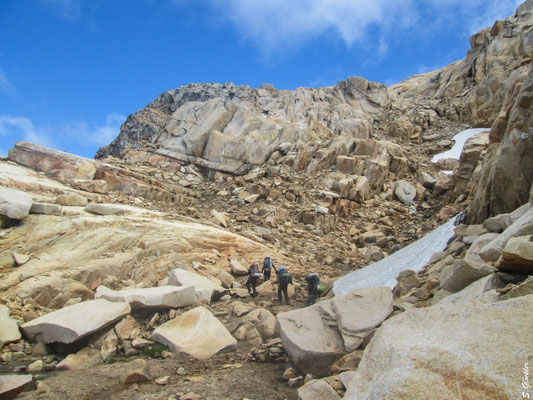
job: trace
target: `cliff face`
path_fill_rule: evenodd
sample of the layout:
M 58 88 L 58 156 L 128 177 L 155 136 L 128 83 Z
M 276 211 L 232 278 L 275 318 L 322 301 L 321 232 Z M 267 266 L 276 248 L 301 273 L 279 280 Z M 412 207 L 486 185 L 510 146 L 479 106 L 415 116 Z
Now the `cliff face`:
M 225 172 L 242 173 L 251 166 L 264 164 L 272 155 L 278 145 L 289 142 L 294 148 L 316 142 L 323 142 L 339 136 L 347 137 L 368 138 L 372 135 L 374 121 L 379 119 L 382 107 L 387 100 L 387 91 L 384 85 L 367 81 L 361 78 L 350 78 L 332 87 L 314 89 L 300 88 L 294 91 L 277 90 L 268 84 L 256 90 L 246 86 L 236 86 L 231 83 L 222 84 L 191 84 L 162 94 L 145 108 L 128 117 L 119 135 L 110 145 L 100 149 L 95 157 L 100 158 L 110 155 L 120 157 L 130 150 L 151 146 L 158 153 Z
M 470 37 L 471 49 L 464 59 L 436 71 L 413 77 L 390 87 L 358 77 L 351 77 L 334 86 L 314 89 L 278 90 L 266 84 L 257 89 L 231 84 L 191 84 L 164 93 L 143 109 L 128 117 L 116 139 L 109 145 L 97 150 L 96 159 L 111 156 L 124 158 L 133 150 L 142 150 L 190 163 L 212 170 L 240 174 L 262 164 L 288 164 L 294 169 L 312 173 L 338 164 L 337 157 L 352 154 L 355 140 L 373 138 L 394 140 L 398 143 L 428 141 L 448 135 L 458 124 L 491 127 L 491 146 L 478 185 L 465 194 L 474 196 L 470 219 L 478 222 L 495 213 L 510 211 L 528 199 L 531 185 L 531 98 L 525 82 L 530 80 L 533 49 L 533 0 L 529 0 L 518 7 L 514 15 Z M 516 180 L 513 164 L 522 171 Z M 512 194 L 502 182 L 512 182 Z

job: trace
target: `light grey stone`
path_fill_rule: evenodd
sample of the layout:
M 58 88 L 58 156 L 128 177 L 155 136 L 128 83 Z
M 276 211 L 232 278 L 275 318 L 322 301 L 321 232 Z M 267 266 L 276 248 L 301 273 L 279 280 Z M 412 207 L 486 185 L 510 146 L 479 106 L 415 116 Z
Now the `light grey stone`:
M 88 203 L 88 202 L 87 198 L 81 195 L 73 193 L 69 194 L 63 194 L 56 197 L 56 203 L 63 206 L 74 206 L 85 207 Z
M 61 343 L 71 343 L 103 328 L 122 318 L 130 312 L 131 308 L 128 303 L 111 302 L 104 299 L 98 299 L 79 303 L 61 309 L 50 313 L 23 324 L 20 328 L 26 336 L 33 340 L 37 340 L 46 343 L 60 342 Z
M 110 205 L 102 204 L 89 204 L 85 207 L 85 211 L 93 214 L 102 215 L 120 215 L 124 214 L 124 210 L 118 207 Z
M 97 288 L 95 298 L 103 298 L 110 301 L 119 302 L 126 302 L 130 304 L 132 308 L 173 308 L 186 307 L 192 305 L 196 300 L 195 290 L 193 286 L 161 286 L 150 288 L 140 288 L 115 291 L 102 285 Z
M 21 339 L 21 334 L 19 330 L 18 326 L 15 320 L 11 319 L 9 315 L 9 309 L 6 307 L 0 304 L 0 350 L 4 344 L 5 344 L 17 341 Z
M 520 217 L 496 238 L 484 246 L 480 253 L 481 258 L 486 261 L 496 261 L 500 256 L 502 251 L 509 240 L 513 237 L 533 234 L 533 208 L 531 208 Z
M 61 215 L 62 209 L 59 205 L 55 204 L 37 203 L 34 202 L 31 207 L 30 212 L 30 213 L 34 214 L 55 215 Z
M 344 397 L 345 400 L 378 399 L 411 400 L 416 399 L 436 399 L 440 400 L 463 398 L 475 399 L 486 398 L 489 392 L 491 398 L 512 399 L 520 389 L 523 375 L 516 372 L 517 364 L 519 372 L 533 350 L 533 341 L 531 337 L 531 310 L 533 306 L 533 296 L 525 296 L 515 299 L 493 303 L 480 303 L 475 301 L 458 305 L 440 304 L 428 308 L 408 310 L 386 321 L 377 332 L 366 350 L 355 376 L 351 381 Z
M 176 353 L 186 353 L 198 359 L 205 360 L 220 352 L 232 350 L 236 347 L 237 341 L 217 318 L 212 315 L 205 307 L 199 306 L 169 321 L 156 329 L 151 336 L 151 340 L 167 345 Z
M 331 364 L 337 359 L 343 355 L 353 351 L 362 344 L 368 333 L 390 315 L 393 309 L 392 304 L 392 291 L 388 288 L 381 288 L 356 289 L 346 294 L 337 296 L 330 300 L 322 301 L 312 306 L 301 309 L 278 314 L 277 318 L 282 342 L 290 358 L 301 371 L 319 377 L 327 375 Z
M 341 398 L 337 393 L 326 381 L 322 380 L 313 380 L 298 389 L 298 400 L 340 400 Z
M 24 192 L 1 186 L 0 187 L 0 214 L 12 219 L 19 220 L 23 219 L 28 215 L 32 205 L 32 196 Z
M 15 399 L 18 395 L 18 394 L 27 389 L 35 387 L 34 381 L 32 375 L 0 375 L 0 397 L 2 400 L 7 399 L 5 400 Z
M 229 292 L 229 290 L 196 273 L 191 272 L 180 268 L 171 271 L 169 278 L 169 285 L 182 286 L 190 286 L 194 287 L 197 299 L 200 301 L 204 301 L 208 302 L 217 300 L 221 297 Z
M 416 188 L 412 185 L 406 181 L 402 180 L 396 182 L 396 185 L 394 193 L 397 198 L 404 204 L 409 205 L 413 202 L 416 197 Z
M 486 264 L 469 263 L 464 260 L 457 260 L 452 264 L 447 266 L 442 269 L 440 278 L 441 280 L 441 288 L 451 292 L 455 293 L 463 289 L 475 281 L 496 271 L 496 269 Z

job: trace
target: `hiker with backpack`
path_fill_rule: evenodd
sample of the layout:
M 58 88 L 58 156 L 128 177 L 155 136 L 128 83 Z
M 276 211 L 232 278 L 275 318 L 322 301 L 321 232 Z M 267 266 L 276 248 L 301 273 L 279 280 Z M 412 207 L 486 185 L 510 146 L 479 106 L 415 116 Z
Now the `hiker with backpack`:
M 309 273 L 305 278 L 306 284 L 307 282 L 308 295 L 306 301 L 306 305 L 309 306 L 315 304 L 317 295 L 319 295 L 319 287 L 320 281 L 317 273 Z
M 263 275 L 259 272 L 258 264 L 254 263 L 249 267 L 248 274 L 248 278 L 246 282 L 246 286 L 248 290 L 248 293 L 251 293 L 251 297 L 255 297 L 257 296 L 256 285 L 259 278 L 259 277 Z M 251 290 L 250 288 L 251 285 Z
M 279 270 L 275 269 L 277 274 L 278 280 L 278 297 L 281 304 L 282 302 L 282 292 L 283 292 L 287 305 L 289 305 L 288 288 L 288 284 L 293 284 L 292 279 L 292 275 L 288 271 L 288 267 L 280 267 Z
M 274 268 L 275 270 L 275 267 L 270 257 L 266 256 L 268 257 L 265 257 L 263 262 L 263 266 L 262 270 L 265 282 L 271 279 L 271 269 Z

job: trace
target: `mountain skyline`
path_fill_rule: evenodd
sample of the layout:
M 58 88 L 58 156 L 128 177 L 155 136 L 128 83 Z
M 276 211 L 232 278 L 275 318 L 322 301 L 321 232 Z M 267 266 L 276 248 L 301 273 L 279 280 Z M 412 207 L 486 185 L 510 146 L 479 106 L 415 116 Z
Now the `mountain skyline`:
M 8 1 L 0 12 L 2 47 L 0 51 L 0 154 L 6 155 L 16 140 L 25 140 L 91 158 L 99 147 L 110 143 L 128 115 L 145 106 L 161 93 L 191 82 L 227 82 L 256 87 L 269 82 L 279 89 L 328 86 L 354 75 L 391 85 L 415 74 L 437 69 L 464 57 L 469 48 L 468 35 L 513 13 L 519 1 L 475 0 L 466 5 L 456 0 L 412 2 L 307 0 L 256 2 L 233 0 L 203 0 L 135 1 L 34 0 L 25 2 Z

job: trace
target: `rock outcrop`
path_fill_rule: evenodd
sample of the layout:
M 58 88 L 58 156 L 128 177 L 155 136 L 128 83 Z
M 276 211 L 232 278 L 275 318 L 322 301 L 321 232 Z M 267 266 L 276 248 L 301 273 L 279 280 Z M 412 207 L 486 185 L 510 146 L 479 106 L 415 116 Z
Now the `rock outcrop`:
M 521 387 L 522 376 L 520 370 L 533 350 L 532 346 L 530 309 L 533 304 L 533 295 L 491 304 L 476 303 L 453 305 L 439 305 L 422 310 L 409 310 L 385 322 L 375 335 L 367 349 L 355 376 L 350 383 L 344 398 L 349 400 L 374 399 L 420 399 L 480 398 L 509 399 L 514 398 Z
M 328 374 L 331 364 L 340 357 L 359 348 L 372 329 L 380 325 L 392 312 L 392 294 L 389 288 L 372 288 L 355 290 L 346 294 L 337 296 L 330 300 L 322 301 L 308 308 L 277 314 L 280 334 L 283 344 L 290 358 L 299 369 L 316 377 L 324 376 Z
M 226 172 L 241 173 L 253 166 L 262 164 L 271 158 L 283 156 L 285 151 L 284 144 L 307 147 L 308 143 L 318 141 L 328 142 L 336 136 L 369 138 L 373 129 L 372 124 L 378 117 L 381 107 L 387 99 L 386 86 L 357 77 L 351 77 L 333 87 L 315 89 L 301 88 L 294 91 L 278 90 L 266 86 L 256 89 L 245 86 L 236 86 L 231 83 L 222 84 L 191 84 L 162 94 L 144 109 L 128 117 L 118 137 L 108 146 L 101 148 L 96 155 L 99 159 L 107 156 L 124 157 L 131 150 L 155 146 L 158 153 L 183 161 Z M 301 167 L 307 167 L 308 161 L 302 160 Z M 336 147 L 332 142 L 328 149 Z M 308 158 L 313 155 L 308 151 Z
M 222 351 L 229 351 L 235 347 L 236 341 L 220 321 L 209 312 L 205 307 L 199 306 L 181 315 L 157 328 L 152 335 L 152 340 L 168 345 L 172 350 L 178 353 L 185 353 L 202 360 L 207 359 L 216 354 Z

